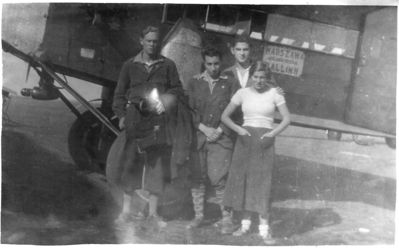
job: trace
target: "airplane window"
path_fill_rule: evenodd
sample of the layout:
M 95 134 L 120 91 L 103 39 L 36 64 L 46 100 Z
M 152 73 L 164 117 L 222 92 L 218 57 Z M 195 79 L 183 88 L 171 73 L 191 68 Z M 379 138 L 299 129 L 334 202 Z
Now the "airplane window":
M 192 20 L 204 29 L 216 32 L 233 35 L 237 34 L 239 35 L 243 34 L 250 35 L 251 38 L 259 40 L 263 40 L 264 32 L 265 34 L 267 16 L 265 13 L 257 12 L 241 6 L 213 5 L 187 4 L 188 5 L 166 4 L 164 11 L 163 22 L 165 22 L 173 24 L 180 18 L 186 17 Z
M 207 9 L 207 6 L 205 5 L 187 5 L 186 8 L 186 17 L 201 25 L 202 24 L 205 22 L 205 18 Z
M 251 18 L 252 12 L 248 10 L 242 9 L 240 9 L 238 13 L 237 21 L 246 21 L 251 20 Z
M 235 24 L 237 16 L 237 10 L 233 8 L 226 6 L 212 5 L 211 4 L 208 18 L 208 22 L 216 24 L 223 26 L 231 26 Z
M 184 5 L 172 4 L 168 4 L 163 8 L 166 8 L 166 16 L 163 17 L 164 22 L 170 23 L 174 23 L 180 18 L 183 16 L 185 6 Z
M 250 34 L 252 13 L 251 11 L 243 9 L 240 9 L 240 11 L 238 13 L 237 19 L 235 25 L 235 33 L 239 35 L 245 34 L 248 35 Z
M 237 18 L 238 11 L 237 9 L 225 6 L 211 5 L 210 4 L 207 14 L 207 19 L 204 27 L 205 29 L 217 32 L 229 34 L 234 34 L 236 31 L 235 25 Z
M 206 26 L 205 28 L 212 31 L 234 35 L 236 34 L 240 35 L 243 34 L 250 35 L 251 38 L 259 40 L 263 40 L 263 36 L 266 28 L 266 21 L 267 17 L 265 13 L 259 13 L 244 7 L 238 6 L 220 6 L 210 5 L 208 15 Z
M 266 22 L 267 18 L 266 14 L 262 13 L 254 12 L 252 15 L 252 20 L 251 31 L 250 36 L 255 39 L 261 40 L 263 39 L 263 35 L 265 31 L 266 27 Z
M 268 17 L 266 31 L 264 37 L 268 42 L 281 44 L 289 46 L 312 50 L 318 52 L 353 58 L 355 57 L 359 32 L 354 30 L 351 30 L 340 27 L 310 21 L 276 14 L 269 14 Z

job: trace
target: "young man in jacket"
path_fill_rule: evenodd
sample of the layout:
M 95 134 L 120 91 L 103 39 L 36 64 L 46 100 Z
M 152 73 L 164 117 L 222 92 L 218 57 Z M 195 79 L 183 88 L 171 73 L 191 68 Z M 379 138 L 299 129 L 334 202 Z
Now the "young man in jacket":
M 241 88 L 247 87 L 251 85 L 250 75 L 250 70 L 253 64 L 252 63 L 250 55 L 251 55 L 251 48 L 250 37 L 243 35 L 239 35 L 241 36 L 236 36 L 230 49 L 231 52 L 235 59 L 235 63 L 230 67 L 226 68 L 221 74 L 226 75 L 233 77 L 239 81 Z M 273 82 L 275 86 L 280 94 L 284 94 L 283 88 L 278 87 L 274 78 L 273 77 Z
M 214 202 L 219 205 L 222 213 L 222 233 L 232 232 L 232 215 L 223 207 L 222 202 L 225 188 L 225 184 L 231 160 L 234 138 L 232 131 L 221 123 L 221 115 L 233 95 L 240 87 L 237 80 L 232 77 L 221 75 L 220 69 L 222 56 L 220 52 L 214 48 L 206 48 L 202 54 L 205 70 L 203 73 L 195 76 L 189 82 L 187 88 L 190 106 L 193 112 L 193 120 L 196 131 L 197 144 L 196 149 L 199 160 L 199 162 L 194 170 L 194 186 L 191 188 L 195 215 L 195 217 L 187 228 L 197 227 L 203 223 L 204 215 L 205 182 L 209 179 L 210 185 L 214 188 L 216 196 Z

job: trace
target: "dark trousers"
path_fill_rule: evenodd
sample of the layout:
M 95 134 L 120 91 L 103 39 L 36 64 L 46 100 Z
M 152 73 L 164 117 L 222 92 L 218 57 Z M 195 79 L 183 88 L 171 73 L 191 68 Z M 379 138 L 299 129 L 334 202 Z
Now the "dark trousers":
M 192 171 L 194 184 L 193 186 L 194 188 L 198 187 L 203 184 L 209 179 L 211 186 L 218 190 L 219 189 L 224 189 L 230 165 L 232 153 L 232 145 L 233 143 L 229 137 L 223 134 L 217 142 L 205 142 L 196 152 L 197 160 Z

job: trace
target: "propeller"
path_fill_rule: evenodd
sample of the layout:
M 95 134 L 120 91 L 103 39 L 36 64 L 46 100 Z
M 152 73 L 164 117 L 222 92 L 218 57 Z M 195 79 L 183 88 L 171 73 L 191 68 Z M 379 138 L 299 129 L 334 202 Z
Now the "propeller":
M 27 82 L 29 77 L 31 66 L 31 65 L 32 64 L 28 63 L 27 72 L 26 73 L 25 84 Z

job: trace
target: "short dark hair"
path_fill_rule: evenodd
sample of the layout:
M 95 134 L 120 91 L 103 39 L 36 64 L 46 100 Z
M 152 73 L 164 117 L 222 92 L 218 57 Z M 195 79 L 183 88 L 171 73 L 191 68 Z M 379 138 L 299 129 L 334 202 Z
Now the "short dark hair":
M 236 46 L 237 43 L 247 43 L 251 48 L 251 41 L 249 36 L 247 35 L 239 35 L 235 36 L 235 37 L 233 41 L 233 47 Z
M 152 25 L 145 27 L 142 31 L 140 35 L 141 39 L 142 38 L 146 37 L 144 36 L 151 32 L 159 33 L 158 34 L 159 36 L 160 32 L 160 29 L 158 27 L 154 26 L 150 26 Z
M 212 57 L 219 57 L 220 61 L 222 58 L 222 54 L 217 48 L 213 47 L 207 47 L 203 49 L 201 53 L 203 60 L 205 60 L 205 56 Z

